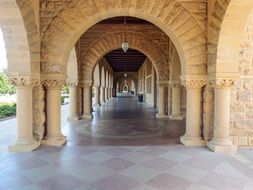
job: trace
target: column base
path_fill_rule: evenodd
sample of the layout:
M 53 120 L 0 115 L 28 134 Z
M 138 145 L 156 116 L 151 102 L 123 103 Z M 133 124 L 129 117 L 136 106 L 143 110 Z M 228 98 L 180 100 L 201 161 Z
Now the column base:
M 157 115 L 156 113 L 156 118 L 163 119 L 164 118 L 168 118 L 168 115 L 159 113 Z
M 232 143 L 233 142 L 229 140 L 223 141 L 210 140 L 212 141 L 208 142 L 207 141 L 207 146 L 211 151 L 216 152 L 234 153 L 237 151 L 237 146 Z
M 78 121 L 79 119 L 79 117 L 77 116 L 70 116 L 66 119 L 69 121 Z
M 93 117 L 93 115 L 91 114 L 83 114 L 82 117 L 82 119 L 92 119 Z
M 50 146 L 54 146 L 58 147 L 63 145 L 66 144 L 67 140 L 66 136 L 60 135 L 61 136 L 53 137 L 44 137 L 46 138 L 42 140 L 42 144 L 45 145 Z
M 100 106 L 106 105 L 104 104 L 107 102 L 104 101 L 102 102 L 101 102 Z
M 174 115 L 170 115 L 169 118 L 169 119 L 174 120 L 181 120 L 185 117 L 181 114 L 172 114 Z
M 30 142 L 16 141 L 15 144 L 9 146 L 8 148 L 10 152 L 30 152 L 36 149 L 40 146 L 40 141 L 35 141 L 34 139 L 34 142 Z
M 206 143 L 203 139 L 199 138 L 190 138 L 183 136 L 180 137 L 180 142 L 186 146 L 205 146 L 206 144 Z

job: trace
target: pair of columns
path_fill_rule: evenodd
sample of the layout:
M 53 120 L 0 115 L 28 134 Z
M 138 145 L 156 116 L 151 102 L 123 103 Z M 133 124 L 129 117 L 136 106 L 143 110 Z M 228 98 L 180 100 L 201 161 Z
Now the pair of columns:
M 33 134 L 33 116 L 32 90 L 35 85 L 40 85 L 40 80 L 28 77 L 19 77 L 17 78 L 11 78 L 10 81 L 12 84 L 16 86 L 17 104 L 17 111 L 16 115 L 17 119 L 17 127 L 16 140 L 13 145 L 9 146 L 9 150 L 12 152 L 26 152 L 31 151 L 37 148 L 41 143 L 46 145 L 55 146 L 60 146 L 66 143 L 67 140 L 65 136 L 62 135 L 61 130 L 61 91 L 64 80 L 44 80 L 43 83 L 46 89 L 46 103 L 47 111 L 46 115 L 47 121 L 47 131 L 46 135 L 42 141 L 35 141 Z
M 205 84 L 205 80 L 182 80 L 187 90 L 187 96 L 186 119 L 186 131 L 184 135 L 180 139 L 181 143 L 187 146 L 202 146 L 207 145 L 212 151 L 217 152 L 232 152 L 236 151 L 236 147 L 230 139 L 229 131 L 230 109 L 230 90 L 232 86 L 234 81 L 225 79 L 221 79 L 217 80 L 211 80 L 208 85 L 210 85 L 214 88 L 215 92 L 214 107 L 214 132 L 212 140 L 210 142 L 206 142 L 202 139 L 201 122 L 201 114 L 202 106 L 201 102 L 202 100 L 201 96 L 202 92 L 202 88 Z
M 157 116 L 157 118 L 169 118 L 174 120 L 181 119 L 182 119 L 181 110 L 180 111 L 181 102 L 180 104 L 181 92 L 181 83 L 177 81 L 178 82 L 173 82 L 170 84 L 169 82 L 165 81 L 163 82 L 158 82 L 159 92 L 159 108 Z M 173 88 L 172 89 L 172 102 L 171 100 L 172 105 L 171 104 L 172 110 L 171 110 L 172 112 L 170 116 L 169 114 L 169 110 L 167 115 L 166 113 L 166 103 L 165 105 L 166 89 L 168 86 L 168 97 L 170 97 L 169 93 L 169 87 Z M 169 102 L 170 100 L 168 100 L 168 104 Z

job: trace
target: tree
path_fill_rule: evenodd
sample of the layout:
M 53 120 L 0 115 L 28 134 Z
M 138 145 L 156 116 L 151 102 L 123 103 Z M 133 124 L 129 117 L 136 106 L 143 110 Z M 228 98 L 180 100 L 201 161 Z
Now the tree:
M 15 89 L 13 85 L 12 85 L 8 82 L 8 78 L 5 73 L 2 73 L 1 71 L 0 76 L 0 94 L 13 94 L 15 93 Z

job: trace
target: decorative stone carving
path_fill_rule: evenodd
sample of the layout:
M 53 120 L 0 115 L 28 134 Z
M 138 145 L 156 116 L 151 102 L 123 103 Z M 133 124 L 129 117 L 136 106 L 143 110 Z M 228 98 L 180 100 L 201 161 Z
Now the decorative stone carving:
M 227 88 L 229 89 L 233 87 L 234 85 L 234 81 L 235 83 L 234 79 L 213 79 L 215 80 L 210 80 L 208 85 L 213 88 L 221 88 L 223 89 Z
M 10 78 L 9 81 L 12 85 L 18 88 L 21 87 L 30 87 L 36 85 L 38 85 L 39 80 L 37 78 L 25 77 L 12 77 L 14 78 Z
M 84 88 L 89 88 L 93 86 L 93 81 L 91 80 L 83 80 L 85 81 L 81 81 L 81 86 Z
M 172 81 L 171 84 L 172 87 L 176 88 L 180 88 L 182 86 L 180 81 Z
M 168 87 L 170 85 L 169 81 L 157 81 L 157 85 L 160 87 Z
M 33 132 L 35 140 L 39 141 L 43 139 L 44 135 L 44 131 L 45 113 L 44 109 L 45 103 L 45 92 L 42 85 L 39 82 L 39 85 L 35 85 L 33 89 Z
M 206 83 L 206 81 L 205 80 L 197 79 L 188 79 L 190 80 L 186 79 L 188 80 L 182 80 L 182 84 L 187 88 L 202 88 Z
M 79 84 L 76 82 L 67 82 L 67 85 L 71 87 L 75 87 Z
M 45 87 L 49 89 L 49 88 L 53 89 L 53 88 L 57 89 L 62 88 L 63 84 L 64 86 L 65 81 L 63 80 L 57 80 L 51 79 L 47 80 L 48 79 L 44 80 L 42 81 L 44 82 L 42 82 Z

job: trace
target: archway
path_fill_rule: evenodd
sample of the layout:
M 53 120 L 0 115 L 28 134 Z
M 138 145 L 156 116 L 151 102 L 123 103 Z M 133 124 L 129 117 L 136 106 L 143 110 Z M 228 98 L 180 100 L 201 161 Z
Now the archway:
M 169 36 L 175 45 L 179 53 L 183 71 L 183 74 L 189 74 L 202 75 L 206 73 L 205 35 L 204 30 L 196 19 L 183 4 L 174 0 L 168 0 L 161 4 L 157 1 L 153 2 L 146 1 L 138 4 L 137 1 L 128 2 L 113 2 L 111 3 L 94 1 L 92 4 L 85 1 L 74 1 L 67 3 L 58 10 L 60 14 L 54 16 L 50 25 L 42 29 L 42 43 L 47 57 L 43 56 L 42 69 L 43 67 L 43 73 L 55 73 L 54 67 L 58 67 L 61 72 L 65 72 L 66 59 L 69 55 L 70 49 L 82 34 L 89 28 L 96 23 L 104 19 L 119 16 L 127 15 L 147 20 L 159 27 Z M 59 23 L 65 26 L 66 30 L 60 30 Z M 89 9 L 86 8 L 89 3 Z M 61 40 L 63 36 L 65 40 Z M 62 51 L 64 56 L 62 58 Z

